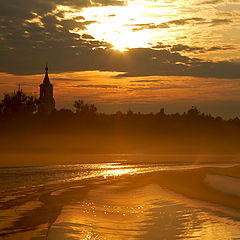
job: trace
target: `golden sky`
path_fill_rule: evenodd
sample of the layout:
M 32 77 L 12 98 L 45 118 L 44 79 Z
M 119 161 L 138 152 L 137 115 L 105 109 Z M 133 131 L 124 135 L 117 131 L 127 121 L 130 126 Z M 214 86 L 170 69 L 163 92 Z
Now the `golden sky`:
M 0 2 L 0 94 L 16 89 L 19 82 L 26 93 L 38 95 L 38 88 L 43 79 L 45 62 L 49 64 L 50 79 L 54 85 L 54 92 L 58 108 L 65 107 L 71 107 L 74 100 L 81 99 L 91 102 L 97 103 L 102 111 L 126 110 L 130 108 L 146 112 L 157 111 L 162 107 L 169 107 L 170 111 L 182 111 L 196 104 L 206 111 L 228 116 L 233 116 L 240 113 L 237 107 L 240 102 L 239 86 L 240 74 L 240 59 L 239 55 L 240 43 L 240 0 L 131 0 L 127 1 L 115 0 L 26 0 L 14 0 Z

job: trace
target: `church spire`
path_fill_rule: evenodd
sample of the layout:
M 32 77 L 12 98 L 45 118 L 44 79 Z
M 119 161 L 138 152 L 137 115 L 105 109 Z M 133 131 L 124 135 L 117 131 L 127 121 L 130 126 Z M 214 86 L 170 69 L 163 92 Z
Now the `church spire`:
M 48 75 L 48 67 L 46 63 L 45 72 L 46 70 L 45 76 L 43 82 L 40 86 L 40 94 L 38 110 L 39 112 L 40 113 L 48 115 L 54 112 L 55 110 L 55 101 L 53 97 L 53 86 L 50 82 Z
M 43 84 L 50 84 L 50 81 L 48 75 L 48 66 L 46 63 L 45 71 L 46 71 L 44 79 Z

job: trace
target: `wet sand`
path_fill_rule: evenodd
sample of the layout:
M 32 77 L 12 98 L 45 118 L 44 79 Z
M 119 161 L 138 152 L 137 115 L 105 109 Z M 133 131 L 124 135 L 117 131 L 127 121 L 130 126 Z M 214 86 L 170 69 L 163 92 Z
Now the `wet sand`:
M 0 206 L 1 215 L 0 219 L 5 221 L 0 230 L 0 237 L 4 239 L 29 239 L 33 240 L 52 239 L 114 239 L 184 239 L 188 238 L 205 239 L 229 239 L 240 238 L 240 197 L 236 191 L 227 192 L 216 184 L 216 180 L 209 182 L 209 176 L 217 176 L 221 178 L 235 180 L 235 190 L 239 186 L 240 172 L 240 165 L 231 167 L 205 167 L 193 169 L 167 170 L 141 174 L 126 174 L 121 170 L 119 175 L 106 174 L 100 177 L 40 187 L 34 190 L 25 191 L 25 195 L 5 200 Z

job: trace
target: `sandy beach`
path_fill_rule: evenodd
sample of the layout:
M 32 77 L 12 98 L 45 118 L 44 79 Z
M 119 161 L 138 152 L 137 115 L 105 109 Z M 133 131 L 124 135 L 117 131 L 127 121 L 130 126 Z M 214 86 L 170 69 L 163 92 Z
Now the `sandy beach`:
M 30 176 L 32 171 L 40 176 L 44 175 L 45 181 L 32 179 L 32 184 L 27 185 L 23 188 L 15 187 L 11 189 L 3 189 L 4 183 L 1 187 L 0 217 L 1 221 L 0 228 L 0 235 L 2 239 L 28 239 L 32 240 L 53 239 L 117 239 L 184 239 L 188 238 L 201 239 L 236 239 L 240 237 L 240 199 L 239 192 L 240 166 L 232 164 L 227 166 L 222 164 L 196 166 L 190 165 L 139 164 L 123 164 L 110 163 L 106 164 L 68 165 L 51 167 L 23 168 L 17 171 L 24 171 L 26 176 Z M 48 180 L 48 171 L 54 171 L 58 180 L 57 174 L 65 174 L 64 181 Z M 8 168 L 8 177 L 17 169 Z M 227 191 L 229 183 L 232 187 L 231 191 Z

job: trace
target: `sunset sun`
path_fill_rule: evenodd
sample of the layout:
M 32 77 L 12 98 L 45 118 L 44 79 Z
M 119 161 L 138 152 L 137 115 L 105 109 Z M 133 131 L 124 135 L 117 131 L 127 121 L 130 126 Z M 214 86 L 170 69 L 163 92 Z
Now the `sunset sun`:
M 163 40 L 169 40 L 170 36 L 166 30 L 167 29 L 157 30 L 150 26 L 159 23 L 163 23 L 169 19 L 168 13 L 174 14 L 174 9 L 167 8 L 163 5 L 163 9 L 159 9 L 157 17 L 155 8 L 144 1 L 134 2 L 128 2 L 128 5 L 119 7 L 120 6 L 112 6 L 97 8 L 85 8 L 81 13 L 75 12 L 67 16 L 72 19 L 80 13 L 84 18 L 89 20 L 92 24 L 87 25 L 86 29 L 82 30 L 75 28 L 72 32 L 80 34 L 88 34 L 92 36 L 97 40 L 106 42 L 112 45 L 112 48 L 124 51 L 130 48 L 147 47 L 152 44 L 154 44 L 158 41 Z M 148 27 L 148 23 L 150 27 L 145 29 L 144 26 Z

